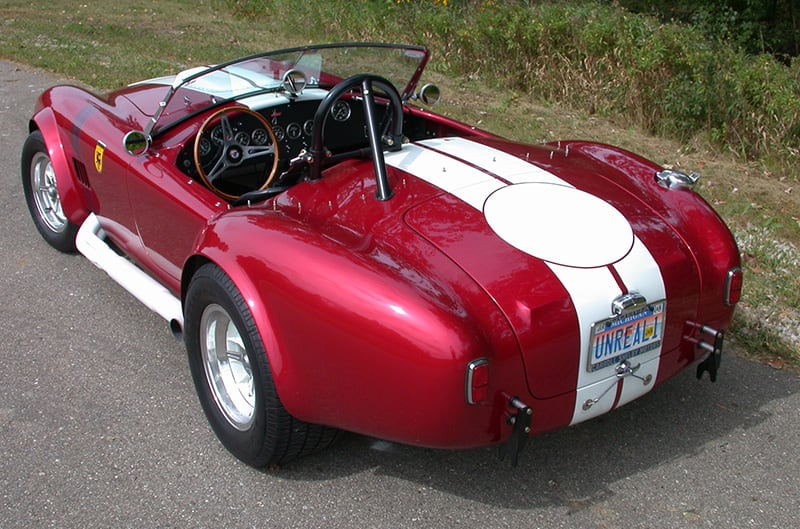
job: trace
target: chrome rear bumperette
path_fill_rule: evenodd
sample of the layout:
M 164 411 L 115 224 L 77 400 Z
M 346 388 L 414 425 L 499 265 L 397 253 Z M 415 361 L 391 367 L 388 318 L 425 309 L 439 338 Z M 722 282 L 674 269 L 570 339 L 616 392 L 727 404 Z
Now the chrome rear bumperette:
M 684 340 L 694 344 L 697 350 L 707 354 L 706 358 L 698 364 L 696 374 L 697 378 L 701 379 L 705 371 L 708 371 L 711 382 L 715 382 L 720 364 L 724 345 L 724 331 L 713 328 L 707 325 L 694 322 L 687 322 L 688 326 L 694 328 L 696 332 L 689 335 L 684 335 Z M 700 334 L 696 337 L 694 334 Z

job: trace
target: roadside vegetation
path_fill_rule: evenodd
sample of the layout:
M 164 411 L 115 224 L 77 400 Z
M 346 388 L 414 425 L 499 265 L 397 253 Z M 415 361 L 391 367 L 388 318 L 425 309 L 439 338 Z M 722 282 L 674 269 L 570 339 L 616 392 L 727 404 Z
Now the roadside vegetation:
M 616 144 L 647 156 L 661 164 L 704 173 L 701 191 L 730 224 L 741 247 L 746 270 L 745 295 L 735 322 L 734 334 L 751 352 L 774 363 L 787 362 L 800 366 L 800 87 L 800 60 L 788 54 L 766 53 L 764 46 L 746 47 L 741 29 L 729 30 L 738 13 L 729 7 L 722 18 L 713 12 L 667 17 L 637 13 L 619 6 L 643 3 L 581 0 L 554 2 L 471 0 L 328 0 L 324 2 L 294 2 L 287 0 L 149 0 L 123 5 L 83 1 L 63 0 L 48 10 L 20 0 L 6 0 L 0 8 L 0 57 L 40 67 L 102 90 L 196 65 L 222 61 L 246 53 L 313 42 L 355 40 L 412 42 L 428 45 L 434 53 L 427 78 L 442 86 L 446 103 L 438 110 L 514 139 L 532 141 L 577 137 Z M 677 1 L 672 8 L 721 3 Z M 752 10 L 759 1 L 742 0 Z

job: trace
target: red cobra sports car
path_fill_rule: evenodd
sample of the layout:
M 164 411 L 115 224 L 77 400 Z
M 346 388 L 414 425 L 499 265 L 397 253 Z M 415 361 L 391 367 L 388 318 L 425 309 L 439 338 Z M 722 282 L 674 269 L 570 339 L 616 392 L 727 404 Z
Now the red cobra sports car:
M 430 52 L 419 46 L 357 43 L 301 47 L 256 55 L 138 83 L 100 97 L 73 86 L 53 86 L 39 98 L 22 153 L 22 183 L 34 223 L 47 242 L 61 251 L 79 251 L 167 321 L 175 334 L 184 340 L 199 400 L 215 433 L 230 452 L 252 466 L 279 464 L 333 443 L 342 429 L 423 447 L 462 448 L 495 445 L 515 463 L 528 436 L 595 418 L 641 396 L 691 364 L 715 380 L 724 338 L 743 284 L 738 249 L 725 223 L 692 188 L 699 176 L 664 169 L 636 155 L 608 145 L 579 141 L 531 145 L 513 142 L 410 104 L 438 99 L 435 85 L 417 87 Z

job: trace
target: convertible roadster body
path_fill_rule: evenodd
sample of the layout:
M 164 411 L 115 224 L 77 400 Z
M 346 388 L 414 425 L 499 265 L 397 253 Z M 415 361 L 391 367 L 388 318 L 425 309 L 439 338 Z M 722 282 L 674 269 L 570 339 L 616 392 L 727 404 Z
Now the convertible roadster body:
M 341 44 L 280 50 L 138 83 L 100 97 L 73 86 L 54 86 L 39 98 L 22 155 L 22 180 L 33 221 L 46 240 L 61 251 L 80 251 L 168 321 L 185 343 L 200 402 L 217 436 L 232 453 L 251 465 L 278 464 L 332 443 L 341 429 L 426 447 L 461 448 L 498 444 L 514 461 L 528 436 L 593 418 L 641 396 L 689 365 L 715 379 L 724 336 L 742 287 L 739 250 L 725 224 L 692 187 L 698 176 L 667 170 L 620 148 L 582 141 L 529 145 L 512 142 L 410 104 L 437 98 L 435 86 L 416 88 L 429 55 L 424 47 L 379 44 Z

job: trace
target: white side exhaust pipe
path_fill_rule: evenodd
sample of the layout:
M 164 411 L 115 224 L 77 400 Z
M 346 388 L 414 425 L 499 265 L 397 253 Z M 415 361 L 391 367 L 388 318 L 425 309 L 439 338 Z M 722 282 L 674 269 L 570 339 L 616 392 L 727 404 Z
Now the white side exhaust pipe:
M 92 212 L 80 227 L 76 239 L 76 245 L 79 252 L 92 262 L 96 266 L 107 273 L 111 278 L 149 308 L 167 320 L 174 335 L 180 338 L 183 327 L 183 317 L 181 301 L 162 285 L 130 261 L 114 252 L 104 240 L 105 235 L 96 216 Z

